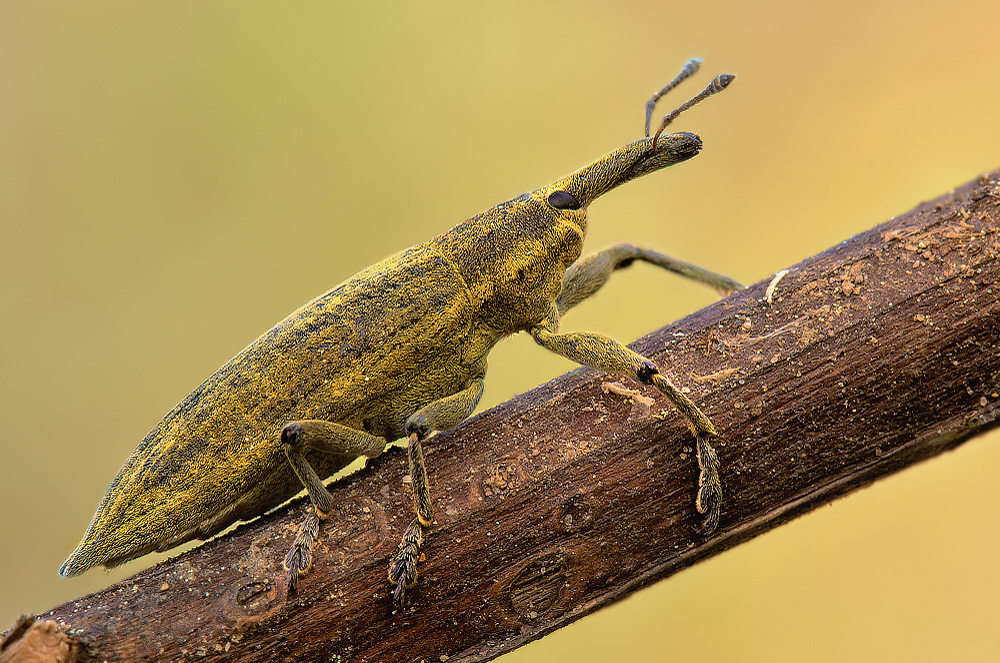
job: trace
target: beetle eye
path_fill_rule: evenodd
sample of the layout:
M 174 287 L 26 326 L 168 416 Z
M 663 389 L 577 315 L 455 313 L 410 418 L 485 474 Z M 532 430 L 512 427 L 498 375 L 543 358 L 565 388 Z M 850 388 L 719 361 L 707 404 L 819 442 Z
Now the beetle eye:
M 582 208 L 579 202 L 573 195 L 565 191 L 554 191 L 548 198 L 549 205 L 556 209 L 575 210 Z

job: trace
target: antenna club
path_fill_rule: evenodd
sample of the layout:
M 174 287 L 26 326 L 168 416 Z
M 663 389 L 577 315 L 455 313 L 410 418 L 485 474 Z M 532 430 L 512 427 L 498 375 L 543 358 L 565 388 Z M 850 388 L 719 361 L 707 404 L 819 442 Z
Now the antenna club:
M 703 59 L 696 57 L 690 59 L 684 66 L 680 75 L 689 76 L 697 72 L 700 67 L 703 63 Z
M 727 87 L 737 76 L 733 74 L 719 74 L 713 81 L 711 85 L 712 93 L 716 93 L 721 91 Z

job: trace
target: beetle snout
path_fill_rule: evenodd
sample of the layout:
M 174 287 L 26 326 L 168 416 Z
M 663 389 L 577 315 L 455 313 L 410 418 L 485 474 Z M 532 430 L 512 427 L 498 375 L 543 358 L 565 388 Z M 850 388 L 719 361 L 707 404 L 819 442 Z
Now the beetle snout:
M 700 152 L 703 146 L 702 140 L 698 135 L 686 132 L 681 132 L 673 134 L 669 134 L 660 138 L 661 141 L 665 138 L 669 139 L 672 150 L 677 157 L 677 161 L 683 161 L 694 157 Z
M 697 155 L 702 150 L 702 142 L 699 136 L 685 131 L 641 139 L 608 154 L 589 165 L 557 181 L 549 190 L 554 189 L 567 192 L 573 196 L 581 207 L 586 207 L 593 201 L 605 193 L 629 181 L 672 165 L 683 162 Z

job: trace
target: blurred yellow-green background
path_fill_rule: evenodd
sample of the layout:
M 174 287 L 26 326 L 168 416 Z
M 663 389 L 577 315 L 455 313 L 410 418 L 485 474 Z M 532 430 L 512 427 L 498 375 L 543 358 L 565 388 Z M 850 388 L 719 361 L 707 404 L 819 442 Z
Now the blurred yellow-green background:
M 1000 2 L 606 2 L 417 3 L 88 2 L 4 1 L 0 2 L 0 412 L 3 458 L 0 468 L 0 630 L 22 612 L 37 612 L 126 576 L 163 556 L 65 581 L 55 571 L 77 542 L 108 483 L 138 441 L 172 406 L 244 345 L 306 300 L 374 261 L 451 226 L 478 211 L 554 179 L 641 135 L 644 101 L 692 55 L 705 58 L 703 74 L 663 101 L 663 114 L 725 70 L 740 76 L 730 89 L 680 118 L 674 128 L 700 133 L 706 146 L 697 160 L 620 188 L 591 207 L 590 249 L 629 239 L 752 283 L 1000 165 Z M 988 660 L 1000 649 L 999 591 L 1000 435 L 993 434 L 885 481 L 679 575 L 510 655 L 505 660 L 889 661 Z M 597 329 L 627 341 L 714 301 L 712 292 L 642 266 L 620 273 L 604 292 L 572 313 L 565 327 Z M 484 405 L 493 405 L 571 367 L 518 337 L 494 352 Z

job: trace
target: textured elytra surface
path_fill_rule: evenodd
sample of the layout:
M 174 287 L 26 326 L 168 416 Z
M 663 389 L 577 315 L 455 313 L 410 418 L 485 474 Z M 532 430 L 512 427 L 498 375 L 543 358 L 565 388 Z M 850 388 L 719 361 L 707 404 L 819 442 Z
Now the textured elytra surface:
M 636 343 L 704 407 L 719 429 L 725 504 L 718 534 L 701 539 L 693 509 L 693 440 L 683 422 L 655 392 L 635 387 L 657 401 L 650 410 L 605 384 L 616 380 L 589 370 L 571 373 L 429 441 L 427 462 L 437 515 L 412 608 L 393 616 L 384 566 L 411 515 L 404 458 L 387 455 L 333 489 L 340 505 L 325 526 L 314 573 L 303 580 L 299 599 L 284 602 L 280 561 L 304 507 L 301 502 L 102 592 L 65 605 L 46 616 L 76 627 L 95 655 L 110 660 L 206 658 L 260 660 L 288 657 L 375 661 L 491 658 L 644 585 L 908 464 L 933 455 L 995 424 L 1000 413 L 1000 291 L 1000 178 L 996 173 L 793 267 L 775 286 L 772 304 L 762 301 L 769 282 L 762 282 Z

